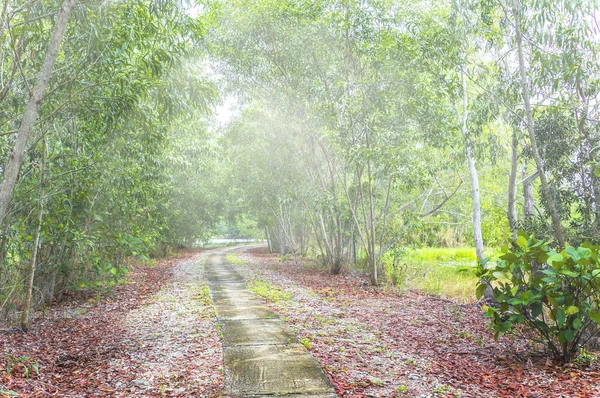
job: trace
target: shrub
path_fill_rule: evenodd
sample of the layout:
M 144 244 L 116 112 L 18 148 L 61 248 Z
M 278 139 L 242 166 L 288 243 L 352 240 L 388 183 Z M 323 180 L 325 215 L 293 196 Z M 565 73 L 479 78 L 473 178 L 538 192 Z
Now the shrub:
M 564 363 L 569 362 L 576 357 L 582 344 L 593 337 L 600 322 L 600 269 L 599 258 L 600 246 L 584 243 L 578 247 L 568 246 L 558 253 L 547 242 L 520 232 L 517 241 L 511 244 L 512 248 L 504 246 L 501 255 L 495 264 L 484 262 L 479 265 L 477 275 L 480 279 L 477 289 L 477 297 L 481 299 L 487 286 L 491 285 L 497 303 L 492 306 L 484 306 L 485 317 L 490 318 L 490 329 L 496 330 L 495 337 L 510 330 L 515 324 L 522 324 L 534 332 L 538 339 L 543 342 L 555 358 Z

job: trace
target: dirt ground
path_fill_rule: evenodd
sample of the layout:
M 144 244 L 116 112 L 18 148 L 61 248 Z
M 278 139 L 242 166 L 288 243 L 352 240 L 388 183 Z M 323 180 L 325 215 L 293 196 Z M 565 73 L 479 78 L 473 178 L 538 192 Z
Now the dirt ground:
M 549 360 L 539 348 L 527 344 L 518 336 L 502 337 L 495 342 L 478 305 L 465 306 L 454 302 L 409 291 L 401 295 L 392 290 L 371 287 L 366 276 L 349 272 L 334 277 L 299 260 L 282 260 L 261 248 L 241 249 L 238 256 L 247 263 L 235 266 L 247 280 L 263 280 L 281 294 L 268 294 L 270 307 L 297 333 L 299 339 L 318 360 L 340 396 L 353 397 L 600 397 L 600 371 L 597 360 L 590 366 L 561 367 Z M 203 262 L 211 250 L 197 250 L 164 261 L 153 267 L 140 267 L 132 270 L 127 283 L 104 295 L 88 292 L 71 293 L 63 303 L 47 309 L 32 321 L 30 334 L 8 326 L 0 328 L 0 396 L 47 397 L 223 397 L 222 346 L 205 280 Z
M 496 343 L 478 305 L 465 306 L 454 302 L 409 291 L 401 295 L 391 290 L 370 287 L 367 276 L 345 273 L 336 277 L 312 268 L 302 261 L 287 260 L 283 262 L 263 249 L 251 249 L 238 256 L 249 264 L 239 269 L 249 279 L 262 279 L 289 293 L 289 299 L 272 301 L 269 305 L 296 330 L 299 337 L 320 362 L 340 396 L 349 397 L 512 397 L 600 397 L 600 370 L 597 362 L 590 367 L 561 367 L 554 364 L 538 348 L 527 344 L 519 336 L 501 337 Z
M 162 262 L 154 267 L 143 267 L 133 270 L 126 284 L 118 287 L 109 295 L 98 296 L 89 292 L 77 292 L 62 303 L 41 313 L 31 322 L 31 333 L 24 333 L 16 328 L 5 328 L 0 331 L 0 396 L 47 397 L 155 397 L 159 396 L 182 397 L 204 397 L 219 396 L 223 386 L 222 348 L 203 274 L 203 260 L 209 251 L 192 251 Z

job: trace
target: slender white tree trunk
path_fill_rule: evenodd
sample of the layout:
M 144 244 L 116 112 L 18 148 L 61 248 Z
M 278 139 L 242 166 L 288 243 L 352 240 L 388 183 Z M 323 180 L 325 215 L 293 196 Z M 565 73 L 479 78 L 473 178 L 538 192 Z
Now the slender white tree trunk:
M 481 203 L 478 176 L 472 142 L 467 126 L 468 112 L 468 97 L 465 73 L 461 70 L 462 94 L 462 114 L 460 117 L 460 126 L 464 141 L 469 172 L 471 180 L 472 212 L 472 218 L 474 241 L 477 257 L 480 262 L 485 258 L 481 224 Z
M 474 240 L 475 247 L 478 260 L 482 260 L 485 258 L 481 223 L 481 204 L 478 177 L 474 155 L 470 143 L 467 143 L 467 150 L 466 148 L 469 171 L 471 179 L 472 209 L 472 216 Z
M 26 333 L 28 329 L 29 316 L 32 299 L 36 265 L 39 242 L 42 224 L 44 204 L 46 161 L 46 141 L 44 140 L 42 144 L 42 160 L 40 170 L 40 190 L 38 208 L 38 214 L 36 222 L 36 227 L 33 245 L 28 271 L 27 279 L 26 294 L 23 311 L 21 317 L 21 327 Z
M 532 222 L 535 216 L 535 213 L 533 197 L 532 179 L 528 178 L 528 166 L 529 160 L 527 156 L 523 155 L 522 158 L 522 169 L 521 174 L 523 182 L 523 190 L 524 212 L 524 220 L 528 222 Z M 521 147 L 525 149 L 525 144 L 523 138 L 521 140 Z
M 0 224 L 3 222 L 9 207 L 15 183 L 18 177 L 20 167 L 23 161 L 25 150 L 28 142 L 32 135 L 34 126 L 38 111 L 38 107 L 42 100 L 44 92 L 47 86 L 65 33 L 68 20 L 77 0 L 65 0 L 57 15 L 51 38 L 47 48 L 45 56 L 37 77 L 36 83 L 30 95 L 21 123 L 17 133 L 17 139 L 8 157 L 4 170 L 2 183 L 0 183 Z
M 481 204 L 480 191 L 474 151 L 473 150 L 473 144 L 467 127 L 468 113 L 468 94 L 465 73 L 461 70 L 462 96 L 462 116 L 459 117 L 461 131 L 465 144 L 465 149 L 471 181 L 472 211 L 472 219 L 474 242 L 478 262 L 484 261 L 485 257 L 481 223 Z M 490 303 L 495 302 L 492 286 L 488 284 L 484 296 L 485 300 Z
M 513 130 L 512 136 L 511 170 L 510 170 L 508 190 L 508 197 L 507 216 L 513 241 L 516 241 L 517 237 L 517 224 L 518 222 L 516 206 L 516 184 L 518 164 L 518 139 L 517 132 Z
M 527 119 L 527 128 L 530 140 L 533 158 L 534 158 L 541 182 L 542 191 L 552 222 L 555 237 L 559 246 L 564 246 L 565 241 L 562 229 L 560 217 L 558 213 L 554 199 L 550 191 L 542 161 L 538 149 L 531 106 L 529 88 L 529 84 L 526 72 L 522 41 L 522 37 L 520 25 L 520 9 L 519 0 L 514 0 L 513 7 L 513 12 L 515 20 L 515 31 L 518 54 L 521 83 L 524 106 Z
M 4 0 L 0 16 L 0 42 L 2 42 L 6 26 L 7 19 L 8 21 L 7 9 L 9 0 Z M 0 48 L 0 54 L 2 54 L 2 48 Z

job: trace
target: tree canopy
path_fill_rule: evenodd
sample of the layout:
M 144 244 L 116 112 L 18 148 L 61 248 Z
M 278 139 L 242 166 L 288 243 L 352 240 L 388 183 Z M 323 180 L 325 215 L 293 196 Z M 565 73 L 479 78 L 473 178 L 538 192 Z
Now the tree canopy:
M 265 238 L 272 251 L 315 258 L 334 275 L 349 267 L 367 271 L 375 285 L 389 281 L 392 259 L 408 247 L 471 245 L 482 262 L 489 248 L 517 238 L 520 229 L 558 246 L 600 241 L 600 210 L 598 94 L 598 6 L 595 1 L 463 0 L 226 1 L 122 0 L 74 1 L 4 0 L 0 15 L 0 155 L 3 178 L 0 188 L 0 308 L 5 316 L 27 310 L 59 298 L 69 288 L 108 288 L 127 272 L 130 259 L 162 255 L 172 246 L 190 246 L 223 232 Z

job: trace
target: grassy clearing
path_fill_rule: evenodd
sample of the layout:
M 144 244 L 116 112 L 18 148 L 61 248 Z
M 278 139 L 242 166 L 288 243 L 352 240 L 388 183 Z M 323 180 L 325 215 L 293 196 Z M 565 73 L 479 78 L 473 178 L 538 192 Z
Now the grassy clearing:
M 458 247 L 452 248 L 424 248 L 414 249 L 407 252 L 405 258 L 411 261 L 418 261 L 425 262 L 423 261 L 446 262 L 457 262 L 461 263 L 466 262 L 476 262 L 476 256 L 475 249 L 470 247 Z
M 475 288 L 477 283 L 477 279 L 473 274 L 471 270 L 465 267 L 441 266 L 421 263 L 414 266 L 414 280 L 406 282 L 410 287 L 414 287 L 426 293 L 456 299 L 467 304 L 476 300 L 475 293 Z
M 475 249 L 467 247 L 459 247 L 457 248 L 423 248 L 410 250 L 403 254 L 395 270 L 390 263 L 386 268 L 387 274 L 403 288 L 416 289 L 425 293 L 455 299 L 465 303 L 474 302 L 477 279 L 472 273 L 476 260 Z

